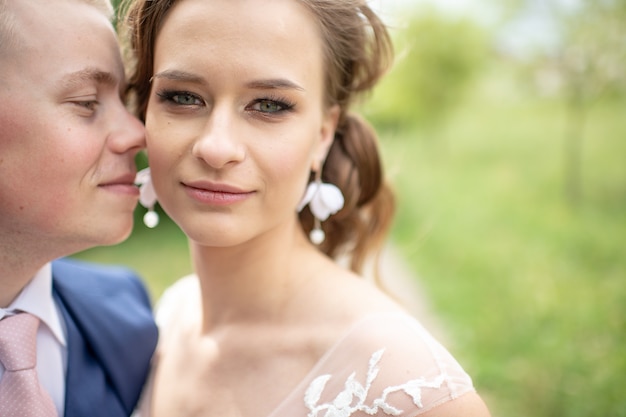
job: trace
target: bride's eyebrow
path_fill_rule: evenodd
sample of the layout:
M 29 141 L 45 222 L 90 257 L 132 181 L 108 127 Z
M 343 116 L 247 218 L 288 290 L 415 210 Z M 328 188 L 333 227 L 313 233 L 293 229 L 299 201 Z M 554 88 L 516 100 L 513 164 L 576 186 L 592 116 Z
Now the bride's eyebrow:
M 246 88 L 261 90 L 290 90 L 305 91 L 305 89 L 297 83 L 287 79 L 281 78 L 277 78 L 273 79 L 266 79 L 254 80 L 246 83 Z M 150 81 L 161 78 L 174 81 L 181 81 L 202 84 L 207 84 L 206 80 L 202 77 L 195 74 L 179 70 L 167 70 L 154 74 Z
M 263 79 L 261 80 L 256 80 L 246 83 L 246 87 L 251 89 L 270 90 L 274 89 L 281 90 L 290 90 L 305 91 L 305 89 L 296 83 L 287 79 Z
M 151 82 L 155 79 L 161 78 L 174 81 L 182 81 L 196 83 L 201 84 L 205 84 L 206 80 L 202 77 L 195 74 L 179 70 L 166 70 L 159 73 L 154 74 L 150 81 Z

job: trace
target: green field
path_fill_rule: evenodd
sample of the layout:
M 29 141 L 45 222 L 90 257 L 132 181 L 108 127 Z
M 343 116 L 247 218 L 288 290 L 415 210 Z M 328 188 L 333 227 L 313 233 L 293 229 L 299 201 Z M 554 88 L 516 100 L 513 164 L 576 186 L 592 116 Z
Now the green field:
M 496 417 L 626 416 L 626 102 L 594 103 L 588 114 L 583 146 L 581 201 L 574 205 L 566 199 L 564 183 L 564 105 L 555 98 L 536 98 L 511 78 L 489 73 L 442 128 L 423 131 L 414 126 L 383 133 L 383 151 L 389 174 L 396 187 L 400 205 L 392 239 L 412 268 L 450 334 L 450 349 L 465 366 Z M 155 299 L 173 279 L 190 271 L 185 237 L 168 221 L 152 231 L 137 222 L 136 231 L 128 241 L 115 247 L 95 249 L 78 255 L 82 258 L 130 265 L 145 276 Z
M 551 99 L 540 100 L 511 88 L 510 82 L 490 80 L 484 83 L 441 132 L 401 134 L 385 144 L 386 156 L 400 195 L 401 207 L 393 238 L 418 275 L 455 339 L 454 352 L 462 359 L 491 404 L 495 416 L 519 417 L 526 416 L 626 416 L 626 103 L 593 103 L 584 135 L 582 170 L 582 197 L 577 205 L 567 201 L 564 185 L 564 103 Z

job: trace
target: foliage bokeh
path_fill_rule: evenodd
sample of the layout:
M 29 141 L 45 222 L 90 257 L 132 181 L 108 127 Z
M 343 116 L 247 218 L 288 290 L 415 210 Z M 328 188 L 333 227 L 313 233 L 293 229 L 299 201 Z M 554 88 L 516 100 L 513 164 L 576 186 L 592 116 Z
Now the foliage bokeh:
M 416 11 L 409 14 L 411 18 L 404 20 L 403 26 L 392 29 L 397 58 L 394 67 L 375 90 L 372 96 L 361 110 L 370 120 L 380 128 L 390 128 L 418 124 L 424 127 L 431 127 L 440 124 L 460 101 L 474 77 L 478 73 L 487 56 L 488 46 L 483 29 L 468 19 L 445 19 L 434 11 L 420 13 Z

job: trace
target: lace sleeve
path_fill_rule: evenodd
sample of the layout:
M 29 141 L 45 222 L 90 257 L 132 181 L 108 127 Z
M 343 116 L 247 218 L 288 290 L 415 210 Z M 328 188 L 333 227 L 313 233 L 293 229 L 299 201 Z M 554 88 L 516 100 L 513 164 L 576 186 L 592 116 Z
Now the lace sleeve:
M 410 417 L 417 416 L 437 406 L 474 390 L 471 379 L 447 350 L 432 337 L 418 322 L 408 315 L 391 313 L 372 316 L 358 323 L 338 345 L 329 352 L 321 365 L 318 373 L 311 380 L 303 395 L 308 417 L 393 416 Z

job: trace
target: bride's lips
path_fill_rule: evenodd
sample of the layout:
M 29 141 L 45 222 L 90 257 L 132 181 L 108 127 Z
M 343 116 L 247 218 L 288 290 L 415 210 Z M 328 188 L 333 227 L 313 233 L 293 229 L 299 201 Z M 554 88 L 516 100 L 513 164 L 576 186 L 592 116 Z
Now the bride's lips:
M 97 185 L 99 187 L 108 191 L 114 192 L 120 194 L 124 194 L 134 196 L 139 196 L 139 190 L 135 183 L 135 172 L 129 172 L 113 178 L 105 180 Z
M 190 182 L 181 182 L 187 194 L 196 201 L 203 204 L 218 206 L 225 206 L 240 202 L 254 194 L 254 191 L 246 191 L 240 188 L 226 184 L 201 181 L 194 181 Z

